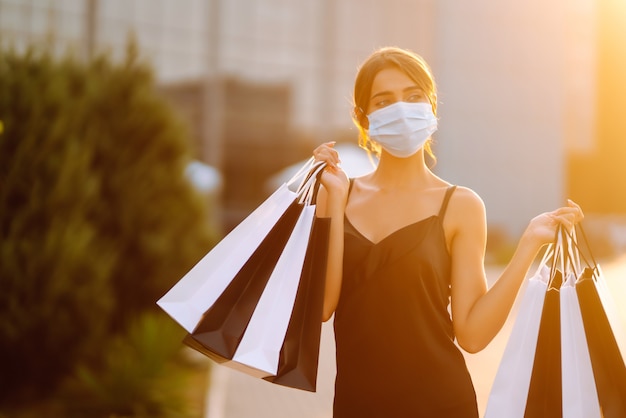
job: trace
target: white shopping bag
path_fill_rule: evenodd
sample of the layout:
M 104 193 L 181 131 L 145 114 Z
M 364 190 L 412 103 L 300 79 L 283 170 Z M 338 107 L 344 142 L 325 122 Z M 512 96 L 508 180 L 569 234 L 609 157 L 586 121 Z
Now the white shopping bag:
M 204 314 L 223 292 L 238 272 L 290 205 L 310 188 L 315 176 L 305 176 L 315 170 L 315 174 L 324 167 L 319 163 L 315 163 L 311 158 L 289 182 L 285 183 L 225 237 L 208 253 L 174 286 L 161 298 L 157 301 L 158 305 L 183 327 L 187 331 L 191 333 Z M 290 190 L 289 186 L 299 180 L 303 181 L 296 192 Z
M 489 395 L 485 418 L 523 418 L 524 416 L 532 372 L 541 318 L 547 287 L 550 277 L 550 268 L 547 262 L 552 252 L 550 247 L 546 252 L 536 272 L 530 279 L 521 300 L 517 316 Z
M 254 309 L 245 327 L 241 329 L 233 354 L 220 354 L 220 350 L 213 346 L 214 341 L 205 339 L 201 329 L 208 316 L 212 316 L 212 311 L 208 311 L 191 335 L 186 340 L 187 344 L 221 364 L 259 378 L 269 378 L 278 376 L 282 348 L 286 338 L 302 275 L 315 219 L 315 205 L 313 204 L 319 183 L 316 178 L 322 168 L 313 171 L 312 180 L 303 184 L 297 202 L 301 209 L 295 223 L 282 247 L 278 258 L 273 265 L 262 292 L 254 302 Z M 284 382 L 284 384 L 300 387 L 298 382 Z M 233 306 L 237 304 L 238 300 L 233 299 Z M 250 301 L 241 301 L 247 305 Z
M 583 322 L 575 286 L 576 274 L 570 272 L 561 287 L 560 292 L 561 347 L 562 394 L 563 418 L 600 418 L 601 414 L 589 351 L 586 339 Z
M 277 372 L 281 348 L 286 335 L 297 292 L 310 234 L 315 213 L 315 206 L 309 205 L 304 208 L 257 305 L 243 337 L 233 357 L 233 361 L 258 370 L 258 377 L 274 376 Z M 233 368 L 237 368 L 236 364 L 230 364 Z

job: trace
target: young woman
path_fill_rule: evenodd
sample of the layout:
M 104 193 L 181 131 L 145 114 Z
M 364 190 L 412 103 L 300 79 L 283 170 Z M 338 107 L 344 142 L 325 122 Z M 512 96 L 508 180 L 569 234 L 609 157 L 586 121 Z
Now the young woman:
M 486 235 L 485 207 L 479 196 L 468 188 L 452 185 L 434 174 L 425 163 L 425 152 L 431 154 L 430 137 L 437 127 L 436 110 L 436 87 L 429 67 L 421 57 L 409 51 L 396 48 L 384 48 L 372 54 L 359 69 L 354 88 L 354 121 L 360 131 L 360 145 L 380 156 L 376 170 L 365 176 L 349 180 L 339 166 L 340 160 L 331 142 L 314 149 L 315 159 L 327 162 L 318 199 L 318 216 L 332 218 L 324 311 L 324 321 L 334 315 L 337 370 L 334 406 L 334 418 L 349 417 L 478 417 L 476 396 L 464 359 L 453 340 L 471 353 L 482 350 L 501 329 L 530 266 L 541 248 L 552 240 L 559 223 L 570 227 L 584 218 L 581 209 L 574 203 L 536 217 L 530 221 L 509 264 L 497 282 L 488 290 L 484 270 Z

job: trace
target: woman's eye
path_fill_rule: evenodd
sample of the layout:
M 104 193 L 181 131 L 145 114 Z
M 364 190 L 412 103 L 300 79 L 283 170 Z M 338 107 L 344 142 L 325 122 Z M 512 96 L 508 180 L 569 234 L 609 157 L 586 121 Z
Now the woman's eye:
M 390 101 L 388 100 L 382 100 L 374 103 L 374 106 L 378 108 L 385 107 L 389 105 L 390 103 Z
M 425 98 L 423 94 L 413 94 L 407 98 L 407 102 L 419 102 L 424 101 Z

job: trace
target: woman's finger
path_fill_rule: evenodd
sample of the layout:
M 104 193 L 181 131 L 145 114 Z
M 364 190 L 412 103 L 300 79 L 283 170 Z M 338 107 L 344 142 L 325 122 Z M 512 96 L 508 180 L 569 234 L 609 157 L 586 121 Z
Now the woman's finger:
M 559 208 L 552 212 L 555 216 L 572 216 L 577 220 L 575 221 L 579 222 L 583 220 L 584 216 L 581 210 L 577 207 L 567 206 L 568 207 L 563 207 Z
M 316 161 L 324 161 L 331 167 L 335 168 L 340 162 L 339 158 L 338 153 L 333 147 L 335 143 L 334 142 L 330 142 L 321 145 L 313 151 L 313 155 Z
M 570 199 L 568 199 L 568 206 L 576 209 L 577 217 L 576 221 L 579 222 L 581 222 L 584 218 L 584 213 L 579 205 Z
M 567 214 L 563 214 L 556 216 L 555 217 L 555 218 L 559 224 L 560 224 L 567 229 L 565 230 L 571 231 L 579 221 L 578 221 L 577 217 L 575 213 L 565 213 Z

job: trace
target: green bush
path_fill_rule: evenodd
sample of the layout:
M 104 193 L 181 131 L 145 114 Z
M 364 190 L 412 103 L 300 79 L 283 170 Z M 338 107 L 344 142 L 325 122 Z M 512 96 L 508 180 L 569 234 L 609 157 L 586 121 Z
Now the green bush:
M 106 340 L 126 333 L 126 327 L 145 311 L 156 309 L 155 301 L 188 270 L 209 248 L 212 242 L 206 202 L 193 188 L 183 173 L 191 158 L 190 145 L 185 131 L 172 111 L 157 93 L 148 67 L 140 63 L 131 47 L 124 63 L 116 64 L 103 55 L 86 64 L 70 57 L 58 61 L 44 52 L 33 50 L 20 54 L 10 51 L 0 51 L 0 118 L 3 128 L 0 136 L 0 401 L 25 402 L 54 392 L 59 382 L 79 364 L 99 364 Z
M 184 365 L 179 365 L 181 346 L 180 342 L 184 335 L 183 329 L 164 315 L 149 314 L 132 321 L 127 334 L 110 340 L 102 354 L 102 367 L 97 369 L 82 365 L 78 367 L 75 379 L 70 380 L 61 394 L 64 398 L 73 400 L 64 406 L 61 412 L 64 416 L 89 417 L 123 416 L 142 417 L 179 417 L 186 416 L 190 413 L 184 391 L 187 384 Z

